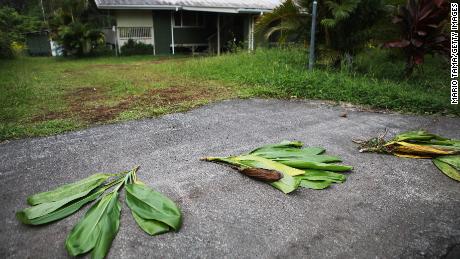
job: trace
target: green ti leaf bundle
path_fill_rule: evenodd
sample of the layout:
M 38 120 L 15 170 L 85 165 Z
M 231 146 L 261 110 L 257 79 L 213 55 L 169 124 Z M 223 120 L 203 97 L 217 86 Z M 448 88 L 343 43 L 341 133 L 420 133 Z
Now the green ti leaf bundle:
M 22 223 L 30 225 L 43 225 L 66 217 L 77 211 L 84 205 L 97 199 L 99 200 L 88 210 L 84 216 L 71 231 L 66 239 L 65 246 L 70 255 L 75 256 L 91 252 L 91 258 L 104 258 L 108 252 L 120 226 L 120 220 L 121 204 L 119 200 L 119 192 L 124 186 L 126 191 L 126 202 L 131 210 L 133 216 L 140 228 L 150 235 L 156 235 L 173 230 L 178 231 L 181 225 L 181 211 L 172 200 L 148 187 L 136 179 L 138 167 L 130 171 L 114 174 L 95 174 L 77 182 L 61 186 L 51 191 L 41 193 L 30 196 L 26 201 L 32 206 L 17 212 L 16 216 Z
M 308 147 L 302 148 L 303 143 L 298 141 L 284 141 L 278 144 L 271 144 L 260 147 L 248 153 L 237 156 L 223 157 L 208 157 L 203 160 L 224 163 L 232 166 L 238 169 L 243 174 L 253 177 L 255 174 L 253 169 L 257 169 L 257 177 L 254 178 L 268 182 L 274 187 L 287 194 L 294 191 L 300 187 L 319 190 L 324 189 L 336 183 L 343 183 L 346 179 L 346 175 L 336 172 L 346 172 L 352 170 L 351 166 L 336 164 L 334 162 L 341 162 L 340 158 L 335 156 L 323 155 L 325 149 L 318 147 Z M 273 172 L 279 173 L 280 177 L 273 182 Z M 251 174 L 246 173 L 251 171 Z M 264 179 L 264 172 L 266 176 Z
M 460 140 L 447 138 L 424 131 L 420 130 L 421 131 L 414 131 L 404 132 L 397 135 L 389 141 L 385 141 L 382 136 L 365 140 L 353 140 L 361 146 L 360 152 L 375 152 L 391 154 L 400 157 L 409 158 L 432 159 L 433 162 L 438 169 L 447 176 L 456 181 L 460 181 Z

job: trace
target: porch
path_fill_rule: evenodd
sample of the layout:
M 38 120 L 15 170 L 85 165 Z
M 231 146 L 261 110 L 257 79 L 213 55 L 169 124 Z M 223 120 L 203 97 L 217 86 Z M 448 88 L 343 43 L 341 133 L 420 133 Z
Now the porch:
M 205 12 L 177 10 L 179 11 L 163 10 L 115 10 L 116 24 L 116 44 L 119 51 L 121 51 L 121 47 L 130 39 L 147 44 L 153 45 L 153 54 L 173 54 L 185 52 L 189 52 L 193 54 L 200 52 L 210 53 L 219 55 L 221 52 L 229 50 L 236 47 L 243 47 L 250 51 L 254 49 L 254 23 L 256 16 L 253 14 Z

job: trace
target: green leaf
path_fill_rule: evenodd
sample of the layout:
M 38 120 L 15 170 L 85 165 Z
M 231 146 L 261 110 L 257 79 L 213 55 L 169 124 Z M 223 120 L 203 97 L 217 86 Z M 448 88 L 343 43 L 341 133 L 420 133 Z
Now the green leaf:
M 318 155 L 324 152 L 326 149 L 319 147 L 311 147 L 301 148 L 303 145 L 303 143 L 299 141 L 294 141 L 292 142 L 288 141 L 284 141 L 278 144 L 271 144 L 260 147 L 250 152 L 249 154 L 259 155 L 264 157 L 263 155 L 275 157 L 277 152 L 279 154 L 292 155 L 296 154 L 303 155 Z
M 342 172 L 345 171 L 349 171 L 353 169 L 353 168 L 354 167 L 345 165 L 329 164 L 325 163 L 313 162 L 299 160 L 281 159 L 277 159 L 277 162 L 281 163 L 288 166 L 299 169 L 315 169 L 331 171 L 338 171 Z
M 42 216 L 31 219 L 28 218 L 24 210 L 17 213 L 16 216 L 22 223 L 32 225 L 39 225 L 44 224 L 61 219 L 70 215 L 79 210 L 83 205 L 96 199 L 106 190 L 102 188 L 97 191 L 89 194 L 81 199 L 72 202 L 56 210 Z
M 80 198 L 88 194 L 91 190 L 87 190 L 87 191 L 80 193 L 78 193 L 72 196 L 63 198 L 63 199 L 52 202 L 42 203 L 25 209 L 19 212 L 19 213 L 23 214 L 25 218 L 30 219 L 32 219 L 37 218 L 52 212 L 60 208 L 70 202 Z
M 327 181 L 315 181 L 305 180 L 301 180 L 299 186 L 305 188 L 317 190 L 319 190 L 327 188 L 331 185 L 331 182 Z
M 429 133 L 425 131 L 407 131 L 409 132 L 404 132 L 395 136 L 393 140 L 394 142 L 407 141 L 405 142 L 418 141 L 424 141 L 437 140 L 444 141 L 442 140 L 447 140 L 449 139 L 433 134 Z
M 322 155 L 287 155 L 285 156 L 281 156 L 275 157 L 269 158 L 271 157 L 265 157 L 275 161 L 280 161 L 287 160 L 299 162 L 307 162 L 326 163 L 341 162 L 342 160 L 338 157 L 334 156 Z
M 301 148 L 303 145 L 303 143 L 299 141 L 289 141 L 285 140 L 277 144 L 270 144 L 259 147 L 250 152 L 250 154 L 254 153 L 259 152 L 270 150 L 282 149 L 289 148 Z
M 168 225 L 156 220 L 149 219 L 145 219 L 136 214 L 133 210 L 132 212 L 131 210 L 133 217 L 141 229 L 143 230 L 150 235 L 156 235 L 168 232 L 171 228 Z
M 457 170 L 460 170 L 460 155 L 454 155 L 452 156 L 443 156 L 436 158 L 439 160 L 448 164 L 453 167 Z
M 179 230 L 181 223 L 181 214 L 180 210 L 174 202 L 160 193 L 142 184 L 134 183 L 129 183 L 125 185 L 126 193 L 126 202 L 130 209 L 140 217 L 146 220 L 155 220 L 163 223 L 175 230 Z M 145 230 L 142 225 L 139 226 Z
M 460 172 L 452 166 L 447 163 L 442 161 L 438 158 L 436 158 L 432 160 L 433 162 L 439 170 L 452 179 L 458 181 L 460 181 Z
M 118 191 L 113 191 L 103 197 L 95 204 L 90 208 L 83 218 L 71 231 L 66 240 L 66 248 L 70 255 L 74 256 L 86 253 L 92 250 L 92 258 L 104 258 L 110 248 L 112 242 L 118 232 L 119 226 L 121 206 L 118 200 Z
M 269 184 L 286 194 L 294 191 L 298 188 L 300 181 L 294 177 L 286 174 L 282 173 L 284 177 L 279 180 L 271 183 Z
M 255 155 L 259 156 L 276 161 L 281 160 L 299 160 L 309 162 L 320 162 L 324 163 L 337 162 L 341 162 L 340 158 L 335 156 L 321 155 L 313 155 L 308 152 L 304 152 L 306 149 L 293 149 L 291 150 L 287 150 L 271 151 L 252 153 Z
M 341 183 L 345 182 L 346 178 L 346 176 L 345 175 L 327 171 L 315 170 L 306 170 L 306 173 L 297 177 L 303 180 L 318 181 L 328 181 L 334 183 Z
M 53 190 L 36 194 L 29 197 L 26 201 L 31 205 L 35 205 L 43 203 L 47 203 L 61 200 L 67 197 L 73 197 L 76 193 L 83 194 L 81 197 L 85 195 L 90 191 L 98 187 L 108 179 L 115 174 L 107 174 L 97 173 L 99 174 L 94 174 L 88 177 L 74 183 L 64 185 Z

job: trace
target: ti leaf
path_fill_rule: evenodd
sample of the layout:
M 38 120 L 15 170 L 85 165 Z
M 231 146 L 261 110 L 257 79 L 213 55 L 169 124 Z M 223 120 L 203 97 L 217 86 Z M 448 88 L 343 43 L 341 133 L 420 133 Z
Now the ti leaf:
M 146 232 L 150 234 L 157 234 L 162 233 L 166 225 L 175 230 L 180 228 L 182 219 L 180 210 L 174 202 L 165 196 L 143 184 L 138 183 L 129 183 L 125 185 L 126 195 L 126 203 L 131 210 L 136 221 L 141 228 Z
M 405 141 L 409 142 L 416 141 L 414 142 L 421 141 L 425 141 L 438 140 L 442 141 L 444 140 L 448 140 L 448 139 L 431 133 L 425 132 L 427 131 L 412 131 L 404 132 L 400 134 L 396 135 L 392 141 L 396 142 Z
M 61 219 L 70 215 L 79 210 L 83 205 L 96 199 L 106 190 L 104 188 L 100 188 L 100 189 L 94 192 L 90 193 L 84 197 L 80 199 L 71 202 L 51 212 L 39 216 L 32 218 L 28 218 L 31 216 L 27 215 L 36 210 L 34 207 L 38 207 L 44 204 L 37 205 L 31 208 L 30 210 L 26 209 L 21 211 L 16 214 L 17 217 L 22 223 L 32 225 L 39 225 L 49 223 Z
M 149 219 L 145 219 L 140 216 L 133 211 L 131 211 L 134 219 L 141 229 L 143 230 L 150 235 L 156 235 L 164 233 L 169 232 L 171 228 L 168 225 L 156 220 Z
M 324 163 L 337 162 L 341 162 L 340 158 L 335 156 L 321 155 L 313 155 L 302 151 L 305 149 L 298 149 L 294 151 L 283 150 L 277 151 L 262 152 L 258 153 L 252 153 L 258 156 L 262 157 L 276 161 L 281 160 L 297 160 L 309 162 L 320 162 Z
M 443 156 L 436 158 L 439 160 L 448 164 L 453 167 L 457 170 L 460 170 L 460 155 L 456 155 L 454 156 Z
M 71 231 L 66 240 L 66 248 L 70 255 L 75 256 L 86 253 L 92 250 L 92 258 L 104 258 L 110 248 L 111 244 L 117 233 L 119 228 L 121 206 L 118 200 L 118 191 L 112 191 L 103 197 L 87 211 L 84 217 Z
M 300 181 L 294 177 L 283 173 L 283 178 L 282 178 L 279 180 L 271 183 L 269 184 L 286 194 L 294 191 L 298 188 Z
M 94 174 L 88 177 L 74 183 L 64 185 L 53 190 L 36 194 L 28 197 L 27 202 L 31 205 L 35 205 L 43 203 L 48 203 L 61 200 L 67 197 L 74 197 L 77 193 L 82 195 L 80 197 L 84 196 L 92 190 L 98 187 L 108 179 L 115 174 L 109 174 L 97 173 L 99 174 Z
M 303 180 L 318 181 L 323 181 L 321 180 L 328 181 L 334 183 L 341 183 L 345 182 L 346 178 L 346 176 L 345 175 L 327 171 L 317 170 L 307 170 L 305 174 L 298 177 Z
M 310 189 L 319 190 L 328 188 L 331 184 L 331 182 L 329 181 L 323 180 L 325 181 L 315 181 L 305 180 L 301 180 L 299 186 L 301 187 Z
M 338 172 L 349 171 L 353 169 L 353 166 L 341 165 L 324 163 L 307 161 L 300 160 L 282 159 L 277 159 L 276 161 L 283 164 L 294 168 L 301 169 L 314 169 L 332 171 L 340 171 Z
M 436 158 L 432 160 L 433 162 L 439 170 L 452 179 L 458 181 L 460 181 L 460 174 L 459 170 L 458 170 L 452 166 L 450 164 L 443 161 L 438 158 Z
M 270 150 L 282 149 L 289 148 L 301 148 L 303 145 L 303 143 L 299 141 L 289 141 L 285 140 L 280 143 L 276 144 L 270 144 L 262 146 L 250 152 L 251 153 L 255 153 Z
M 270 155 L 274 157 L 278 154 L 291 155 L 318 155 L 324 152 L 326 149 L 319 147 L 312 147 L 300 148 L 303 144 L 300 142 L 294 141 L 296 142 L 281 142 L 280 144 L 276 144 L 266 145 L 256 149 L 250 152 L 250 154 L 259 155 L 264 157 Z M 268 158 L 270 157 L 265 157 Z
M 334 183 L 342 183 L 346 180 L 346 176 L 344 175 L 332 172 L 319 170 L 307 170 L 304 175 L 296 176 L 295 178 L 300 179 L 300 187 L 318 190 L 327 188 Z

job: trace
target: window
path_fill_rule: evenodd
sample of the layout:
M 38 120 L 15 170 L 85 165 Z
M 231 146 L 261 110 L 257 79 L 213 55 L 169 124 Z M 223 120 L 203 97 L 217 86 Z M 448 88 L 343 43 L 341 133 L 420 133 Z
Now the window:
M 202 15 L 198 13 L 186 12 L 175 12 L 174 15 L 174 27 L 203 27 L 204 25 L 204 20 Z

